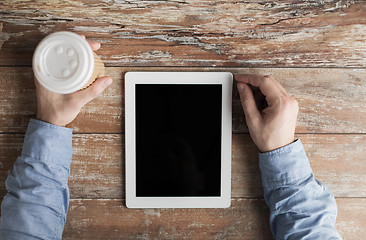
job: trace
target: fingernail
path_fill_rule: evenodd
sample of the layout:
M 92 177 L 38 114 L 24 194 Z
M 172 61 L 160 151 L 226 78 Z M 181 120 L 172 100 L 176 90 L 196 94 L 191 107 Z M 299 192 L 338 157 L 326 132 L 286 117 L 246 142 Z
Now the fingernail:
M 97 42 L 97 47 L 100 48 L 101 47 L 101 43 Z
M 103 81 L 103 85 L 106 87 L 107 87 L 114 81 L 110 78 L 108 78 Z

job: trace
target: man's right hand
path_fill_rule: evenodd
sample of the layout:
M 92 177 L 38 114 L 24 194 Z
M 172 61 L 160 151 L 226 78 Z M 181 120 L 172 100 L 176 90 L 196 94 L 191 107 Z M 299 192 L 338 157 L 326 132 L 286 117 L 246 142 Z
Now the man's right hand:
M 298 103 L 272 76 L 266 76 L 246 75 L 236 75 L 237 85 L 240 96 L 241 102 L 245 115 L 250 134 L 254 142 L 261 152 L 268 152 L 287 145 L 293 142 L 298 111 L 299 110 Z M 268 106 L 262 110 L 258 109 L 252 90 L 250 86 L 259 88 L 260 92 L 264 95 Z

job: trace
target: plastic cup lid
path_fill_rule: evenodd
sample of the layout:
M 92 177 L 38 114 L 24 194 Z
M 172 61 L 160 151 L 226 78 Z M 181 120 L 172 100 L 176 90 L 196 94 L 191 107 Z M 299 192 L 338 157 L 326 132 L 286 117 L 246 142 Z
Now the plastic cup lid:
M 66 94 L 74 92 L 82 88 L 88 81 L 92 75 L 94 67 L 94 57 L 92 49 L 85 39 L 75 33 L 69 32 L 57 32 L 47 36 L 40 42 L 35 51 L 33 58 L 33 69 L 35 76 L 44 87 L 51 91 L 62 94 Z

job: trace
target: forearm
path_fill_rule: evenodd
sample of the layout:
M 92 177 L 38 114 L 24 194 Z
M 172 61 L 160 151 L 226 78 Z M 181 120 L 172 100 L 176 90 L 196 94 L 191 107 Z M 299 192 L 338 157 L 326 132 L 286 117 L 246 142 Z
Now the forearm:
M 7 194 L 4 198 L 2 202 L 0 229 L 1 236 L 7 239 L 30 239 L 34 238 L 51 239 L 61 239 L 64 225 L 66 220 L 69 198 L 69 192 L 67 183 L 72 154 L 72 130 L 32 119 L 28 127 L 21 156 L 17 159 L 9 176 L 6 181 Z
M 265 200 L 270 210 L 270 221 L 271 229 L 275 239 L 300 239 L 304 238 L 315 239 L 328 239 L 332 238 L 337 239 L 341 238 L 335 228 L 335 224 L 337 212 L 337 208 L 335 200 L 332 194 L 319 182 L 315 180 L 308 160 L 301 143 L 298 139 L 297 141 L 287 146 L 268 153 L 263 153 L 259 155 L 259 163 L 262 174 L 262 178 Z

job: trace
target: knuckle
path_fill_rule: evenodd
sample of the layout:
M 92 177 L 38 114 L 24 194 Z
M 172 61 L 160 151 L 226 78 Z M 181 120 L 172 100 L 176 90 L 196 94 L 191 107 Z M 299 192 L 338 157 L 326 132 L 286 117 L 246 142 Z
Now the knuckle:
M 284 105 L 293 110 L 294 110 L 298 111 L 299 109 L 299 104 L 298 102 L 294 97 L 290 96 L 288 97 L 286 97 L 284 101 Z
M 270 75 L 265 75 L 267 76 L 263 76 L 263 80 L 266 81 L 266 80 L 270 80 Z
M 82 104 L 79 98 L 73 97 L 71 98 L 67 101 L 71 104 L 70 105 L 76 108 L 81 108 L 82 106 Z
M 275 80 L 274 76 L 272 75 L 266 75 L 262 78 L 265 79 L 267 79 L 272 81 Z
M 262 81 L 263 81 L 265 84 L 273 81 L 271 79 L 270 76 L 264 76 Z
M 298 101 L 292 96 L 290 96 L 290 100 L 291 102 L 294 106 L 298 106 Z
M 297 102 L 296 101 L 292 96 L 286 95 L 281 95 L 281 96 L 283 103 L 287 104 L 288 105 L 293 105 Z

